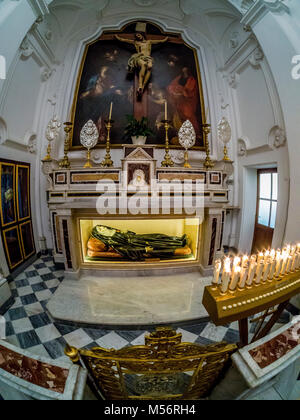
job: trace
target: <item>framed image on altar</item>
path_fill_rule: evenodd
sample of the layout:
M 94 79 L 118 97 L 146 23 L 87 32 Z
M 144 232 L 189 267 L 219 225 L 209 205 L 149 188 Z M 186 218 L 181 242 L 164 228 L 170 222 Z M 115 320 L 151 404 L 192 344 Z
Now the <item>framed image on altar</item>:
M 111 102 L 113 102 L 113 109 L 112 118 L 114 122 L 111 134 L 111 147 L 121 147 L 125 144 L 132 144 L 130 140 L 124 140 L 124 132 L 127 124 L 126 115 L 133 115 L 138 119 L 142 116 L 149 118 L 150 126 L 155 134 L 147 139 L 147 143 L 160 147 L 165 147 L 165 131 L 162 122 L 165 118 L 164 105 L 166 100 L 168 104 L 168 118 L 171 122 L 171 127 L 169 133 L 171 148 L 179 148 L 178 132 L 184 122 L 190 119 L 195 129 L 197 138 L 194 149 L 204 150 L 204 144 L 202 132 L 202 125 L 205 121 L 203 91 L 198 56 L 196 50 L 185 43 L 180 34 L 166 33 L 154 23 L 146 22 L 146 40 L 152 42 L 151 55 L 153 66 L 150 79 L 146 86 L 141 99 L 136 94 L 138 71 L 129 73 L 130 62 L 137 52 L 134 42 L 137 22 L 132 22 L 124 27 L 121 31 L 107 31 L 97 40 L 86 46 L 79 71 L 71 113 L 71 120 L 74 125 L 71 144 L 71 149 L 82 149 L 80 141 L 80 132 L 87 121 L 91 119 L 97 126 L 99 133 L 99 139 L 97 147 L 106 147 L 106 132 L 105 121 L 108 117 Z M 123 37 L 123 41 L 115 37 Z M 167 40 L 161 43 L 156 41 Z

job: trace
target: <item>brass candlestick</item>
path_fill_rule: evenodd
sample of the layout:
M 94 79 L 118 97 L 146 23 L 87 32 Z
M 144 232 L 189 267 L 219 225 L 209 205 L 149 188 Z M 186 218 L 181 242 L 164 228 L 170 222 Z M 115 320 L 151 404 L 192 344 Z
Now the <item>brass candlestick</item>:
M 209 145 L 208 136 L 210 134 L 211 130 L 211 125 L 209 124 L 203 124 L 202 127 L 203 127 L 204 143 L 205 143 L 206 157 L 204 164 L 204 166 L 206 169 L 210 169 L 214 167 L 214 163 L 212 161 L 210 157 L 210 149 Z
M 101 167 L 106 168 L 114 167 L 113 166 L 113 162 L 111 158 L 110 149 L 110 136 L 111 130 L 113 126 L 114 121 L 110 119 L 105 121 L 107 132 L 106 152 L 106 156 L 105 157 L 101 164 Z
M 174 163 L 170 155 L 169 150 L 170 150 L 169 143 L 169 139 L 168 132 L 171 126 L 170 123 L 172 122 L 169 120 L 163 120 L 162 122 L 164 125 L 166 134 L 165 145 L 165 153 L 164 160 L 161 164 L 162 167 L 173 167 L 174 165 Z
M 228 150 L 226 144 L 224 147 L 224 154 L 223 161 L 230 162 L 232 162 L 228 155 Z
M 70 147 L 70 134 L 72 130 L 73 126 L 73 123 L 69 122 L 65 122 L 64 125 L 64 130 L 66 134 L 65 138 L 64 147 L 64 157 L 59 163 L 59 167 L 62 168 L 68 169 L 71 165 L 69 160 L 68 158 L 68 154 Z
M 45 158 L 42 160 L 46 162 L 47 160 L 48 162 L 52 161 L 51 152 L 51 144 L 49 141 L 47 149 L 47 154 Z

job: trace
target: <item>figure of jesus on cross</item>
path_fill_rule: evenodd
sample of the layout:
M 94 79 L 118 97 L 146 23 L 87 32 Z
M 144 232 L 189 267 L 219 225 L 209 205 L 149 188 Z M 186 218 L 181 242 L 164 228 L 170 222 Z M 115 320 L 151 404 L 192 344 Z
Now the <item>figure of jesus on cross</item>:
M 151 77 L 152 73 L 153 63 L 153 59 L 151 55 L 152 51 L 152 45 L 164 43 L 168 41 L 169 37 L 159 40 L 153 40 L 147 39 L 146 32 L 146 23 L 138 23 L 136 29 L 135 39 L 126 38 L 116 35 L 116 39 L 122 42 L 125 42 L 134 45 L 136 49 L 136 53 L 130 58 L 128 64 L 130 72 L 138 71 L 138 83 L 137 96 L 140 100 Z

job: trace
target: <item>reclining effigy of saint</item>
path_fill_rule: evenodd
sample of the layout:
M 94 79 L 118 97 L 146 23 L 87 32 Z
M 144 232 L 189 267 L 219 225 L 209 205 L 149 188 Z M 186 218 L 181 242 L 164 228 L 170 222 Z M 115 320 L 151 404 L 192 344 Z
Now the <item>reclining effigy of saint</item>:
M 93 228 L 93 229 L 87 245 L 87 255 L 89 259 L 100 259 L 104 258 L 121 259 L 125 259 L 133 261 L 142 261 L 148 258 L 164 259 L 165 258 L 187 258 L 192 256 L 192 251 L 188 244 L 188 239 L 186 235 L 179 237 L 174 237 L 163 234 L 137 234 L 131 231 L 123 232 L 117 229 L 101 225 L 99 225 Z

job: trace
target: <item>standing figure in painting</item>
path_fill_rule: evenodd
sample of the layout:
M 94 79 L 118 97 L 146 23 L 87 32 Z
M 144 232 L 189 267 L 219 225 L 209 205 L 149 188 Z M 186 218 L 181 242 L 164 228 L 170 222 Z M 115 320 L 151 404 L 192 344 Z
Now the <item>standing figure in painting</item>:
M 171 82 L 167 89 L 170 100 L 175 110 L 177 115 L 177 120 L 179 117 L 179 125 L 178 130 L 186 120 L 190 120 L 193 125 L 197 135 L 197 138 L 201 137 L 201 133 L 200 126 L 197 116 L 197 109 L 199 101 L 199 92 L 197 80 L 194 77 L 188 67 L 182 67 L 182 73 Z
M 129 68 L 129 72 L 133 72 L 138 69 L 139 77 L 139 84 L 137 92 L 137 96 L 140 100 L 152 74 L 153 62 L 153 58 L 151 57 L 152 49 L 152 45 L 159 44 L 167 42 L 169 38 L 167 37 L 161 40 L 147 40 L 146 33 L 144 32 L 137 32 L 135 35 L 135 40 L 130 39 L 121 37 L 117 34 L 116 37 L 119 41 L 129 43 L 134 45 L 136 49 L 136 53 L 131 57 L 128 63 Z M 144 27 L 146 28 L 146 24 Z

